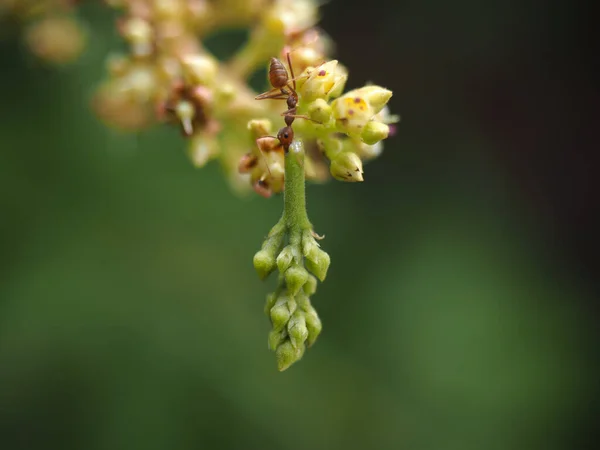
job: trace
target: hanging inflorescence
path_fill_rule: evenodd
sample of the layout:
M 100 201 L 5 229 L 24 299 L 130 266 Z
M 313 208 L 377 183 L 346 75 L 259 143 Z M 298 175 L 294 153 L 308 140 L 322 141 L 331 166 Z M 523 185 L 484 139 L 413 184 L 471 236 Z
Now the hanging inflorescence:
M 187 152 L 192 163 L 200 168 L 212 160 L 218 160 L 236 192 L 253 191 L 265 197 L 284 192 L 284 213 L 255 256 L 254 266 L 262 279 L 277 269 L 279 281 L 276 291 L 268 296 L 266 310 L 272 324 L 268 346 L 277 353 L 279 369 L 283 370 L 302 357 L 306 347 L 313 344 L 321 330 L 321 322 L 309 299 L 316 289 L 317 279 L 324 281 L 331 258 L 321 248 L 306 212 L 304 194 L 304 180 L 323 182 L 331 177 L 346 182 L 363 182 L 363 163 L 378 156 L 382 150 L 382 143 L 398 118 L 390 114 L 386 106 L 393 92 L 372 84 L 343 94 L 349 71 L 337 61 L 330 59 L 332 45 L 329 38 L 316 27 L 318 16 L 317 2 L 312 0 L 105 0 L 106 5 L 121 11 L 116 26 L 127 45 L 128 52 L 107 56 L 107 76 L 97 90 L 91 105 L 104 124 L 122 130 L 135 132 L 163 123 L 177 127 L 187 141 Z M 59 63 L 71 61 L 83 51 L 87 33 L 74 14 L 75 0 L 0 0 L 0 20 L 7 15 L 17 16 L 27 21 L 26 39 L 33 53 L 48 61 Z M 220 30 L 234 27 L 250 29 L 248 40 L 230 59 L 221 62 L 204 47 L 204 39 Z M 259 95 L 250 88 L 248 80 L 256 70 L 268 66 L 271 91 Z

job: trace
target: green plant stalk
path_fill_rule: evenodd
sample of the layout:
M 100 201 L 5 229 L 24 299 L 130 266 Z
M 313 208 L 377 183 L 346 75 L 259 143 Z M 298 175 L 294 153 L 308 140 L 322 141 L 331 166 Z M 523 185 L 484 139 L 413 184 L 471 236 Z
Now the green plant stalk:
M 300 239 L 302 231 L 306 229 L 312 229 L 306 210 L 305 183 L 305 175 L 304 164 L 305 152 L 302 140 L 296 140 L 290 145 L 288 153 L 285 156 L 285 176 L 284 203 L 284 209 L 282 219 L 289 231 L 290 235 L 290 240 L 292 244 L 299 245 L 301 242 L 293 242 L 295 235 Z

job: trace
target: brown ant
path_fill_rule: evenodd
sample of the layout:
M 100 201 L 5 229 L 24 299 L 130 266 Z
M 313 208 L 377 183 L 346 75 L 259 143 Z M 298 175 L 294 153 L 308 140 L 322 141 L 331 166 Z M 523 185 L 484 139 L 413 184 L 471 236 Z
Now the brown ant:
M 270 58 L 269 73 L 269 79 L 272 89 L 255 97 L 256 100 L 272 99 L 275 100 L 286 100 L 288 110 L 281 114 L 284 118 L 286 126 L 280 129 L 277 136 L 286 154 L 293 140 L 294 135 L 292 124 L 296 118 L 302 118 L 316 122 L 306 115 L 297 115 L 298 95 L 296 89 L 296 80 L 291 62 L 290 51 L 286 55 L 291 77 L 284 65 L 280 60 L 274 57 Z
M 297 115 L 298 95 L 296 89 L 296 80 L 291 62 L 290 51 L 286 55 L 289 68 L 291 73 L 291 77 L 284 65 L 280 60 L 274 57 L 270 58 L 269 71 L 269 79 L 272 89 L 255 97 L 256 100 L 263 100 L 267 99 L 280 100 L 286 100 L 288 110 L 281 114 L 284 118 L 286 126 L 279 130 L 276 137 L 280 143 L 267 151 L 281 151 L 282 148 L 285 155 L 287 154 L 294 138 L 294 132 L 292 126 L 295 118 L 303 118 L 318 123 L 306 115 Z M 256 192 L 265 197 L 269 197 L 271 194 L 269 187 L 265 180 L 261 178 L 253 185 Z M 251 158 L 245 158 L 240 162 L 239 172 L 244 173 L 251 169 L 257 162 Z M 271 173 L 270 169 L 267 162 L 266 167 L 268 172 Z

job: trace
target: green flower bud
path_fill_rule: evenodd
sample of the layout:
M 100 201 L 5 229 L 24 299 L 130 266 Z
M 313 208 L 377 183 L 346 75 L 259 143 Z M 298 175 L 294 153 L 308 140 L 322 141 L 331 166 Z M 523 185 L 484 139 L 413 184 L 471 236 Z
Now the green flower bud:
M 315 310 L 311 306 L 311 311 L 305 312 L 305 318 L 306 324 L 308 331 L 308 335 L 306 345 L 309 347 L 313 345 L 322 330 L 322 323 Z
M 294 363 L 302 358 L 305 349 L 304 345 L 300 346 L 299 348 L 295 348 L 289 340 L 283 343 L 277 348 L 276 353 L 278 368 L 279 371 L 283 371 L 290 367 Z
M 332 116 L 332 108 L 324 99 L 320 98 L 313 102 L 308 105 L 308 113 L 311 119 L 322 124 L 325 124 L 331 120 Z
M 277 298 L 277 294 L 275 293 L 271 293 L 267 295 L 264 311 L 267 316 L 271 315 L 270 314 L 270 310 L 272 309 L 276 302 Z
M 288 323 L 287 328 L 289 337 L 292 344 L 295 348 L 298 348 L 304 344 L 309 335 L 309 331 L 307 327 L 304 311 L 298 309 L 291 318 Z
M 272 330 L 269 334 L 268 339 L 268 345 L 270 350 L 275 351 L 278 347 L 280 345 L 284 342 L 287 336 L 287 330 L 279 331 Z
M 309 298 L 305 293 L 301 292 L 295 297 L 295 298 L 298 308 L 306 312 L 312 310 L 312 306 Z
M 264 280 L 274 269 L 276 264 L 276 260 L 273 254 L 267 250 L 263 249 L 256 253 L 253 260 L 253 264 L 261 280 Z
M 285 279 L 289 294 L 293 296 L 297 294 L 308 279 L 309 275 L 305 268 L 298 265 L 294 265 L 285 271 Z
M 324 281 L 326 277 L 327 273 L 330 263 L 330 256 L 324 251 L 319 248 L 314 248 L 311 252 L 306 255 L 306 266 L 320 281 Z
M 290 266 L 294 258 L 294 246 L 288 245 L 282 250 L 276 260 L 279 272 L 284 273 Z
M 287 324 L 290 318 L 297 308 L 294 300 L 284 296 L 278 299 L 273 307 L 270 311 L 270 318 L 273 325 L 273 330 L 281 331 Z
M 331 161 L 330 170 L 333 177 L 341 181 L 354 182 L 361 182 L 364 180 L 362 175 L 363 171 L 362 161 L 360 159 L 354 152 L 341 152 Z
M 303 232 L 302 239 L 302 251 L 304 256 L 305 256 L 312 252 L 320 247 L 320 246 L 317 242 L 313 236 L 312 230 L 308 229 Z
M 383 123 L 375 121 L 370 121 L 364 128 L 361 137 L 364 143 L 369 145 L 373 145 L 384 139 L 388 137 L 389 133 L 389 126 Z
M 306 295 L 310 296 L 316 293 L 317 287 L 317 280 L 315 276 L 309 274 L 309 277 L 306 283 L 304 284 L 303 289 Z

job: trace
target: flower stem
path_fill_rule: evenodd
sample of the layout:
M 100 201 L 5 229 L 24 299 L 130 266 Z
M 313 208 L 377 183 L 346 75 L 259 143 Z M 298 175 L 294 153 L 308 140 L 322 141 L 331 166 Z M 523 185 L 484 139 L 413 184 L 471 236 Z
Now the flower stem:
M 291 240 L 304 229 L 313 229 L 306 211 L 304 162 L 305 152 L 302 140 L 296 140 L 290 145 L 289 150 L 285 156 L 285 174 L 284 207 L 283 218 L 290 233 Z

